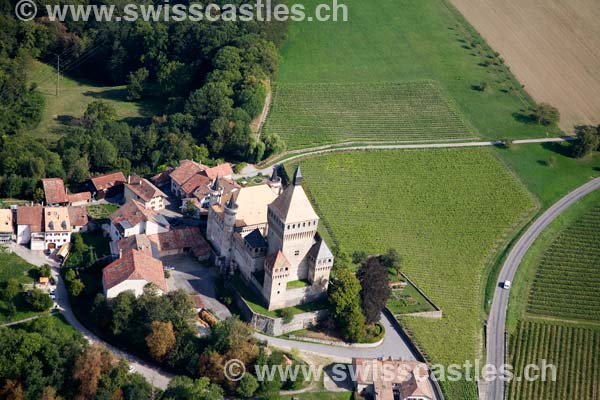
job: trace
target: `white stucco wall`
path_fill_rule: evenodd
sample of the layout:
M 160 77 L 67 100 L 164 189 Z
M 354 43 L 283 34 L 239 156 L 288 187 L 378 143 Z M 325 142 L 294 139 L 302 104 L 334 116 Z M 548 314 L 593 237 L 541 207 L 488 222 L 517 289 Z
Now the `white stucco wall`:
M 17 243 L 20 244 L 28 244 L 31 238 L 31 233 L 30 226 L 28 225 L 18 225 L 17 230 Z
M 113 287 L 108 290 L 104 289 L 104 294 L 107 299 L 110 299 L 115 297 L 122 292 L 127 291 L 131 291 L 137 296 L 143 294 L 143 289 L 149 282 L 145 280 L 127 280 Z M 161 293 L 160 289 L 158 293 Z

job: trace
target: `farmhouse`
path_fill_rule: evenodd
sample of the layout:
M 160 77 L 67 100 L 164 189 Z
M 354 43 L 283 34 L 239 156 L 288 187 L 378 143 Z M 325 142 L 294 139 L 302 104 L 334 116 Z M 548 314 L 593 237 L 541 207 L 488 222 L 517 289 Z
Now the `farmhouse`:
M 45 204 L 49 206 L 59 206 L 68 204 L 68 199 L 63 179 L 58 178 L 41 179 L 45 197 Z
M 83 205 L 88 203 L 91 199 L 91 193 L 87 192 L 74 193 L 72 194 L 67 193 L 63 180 L 59 178 L 48 178 L 46 179 L 42 179 L 42 184 L 44 192 L 46 205 L 51 206 L 76 205 Z
M 130 200 L 117 210 L 111 216 L 111 222 L 109 230 L 110 238 L 114 241 L 134 235 L 139 234 L 154 234 L 163 232 L 167 232 L 171 227 L 165 217 L 159 214 L 135 200 Z
M 79 206 L 84 205 L 90 202 L 91 200 L 91 193 L 86 191 L 87 192 L 83 192 L 75 193 L 71 194 L 67 193 L 68 204 L 72 206 Z
M 96 200 L 115 197 L 121 194 L 123 189 L 123 186 L 126 181 L 124 174 L 121 172 L 115 172 L 110 174 L 100 175 L 95 177 L 90 180 L 90 184 L 93 196 Z
M 355 358 L 352 363 L 356 376 L 356 388 L 358 393 L 365 398 L 377 400 L 431 400 L 435 399 L 429 378 L 429 372 L 426 364 L 420 362 L 404 360 L 393 360 L 391 357 L 387 359 L 367 359 Z
M 85 207 L 77 206 L 69 206 L 68 210 L 71 227 L 72 232 L 86 232 L 89 220 L 87 211 Z
M 0 209 L 0 243 L 6 243 L 10 242 L 13 238 L 14 233 L 13 220 L 13 215 L 12 210 L 8 209 Z
M 44 207 L 44 233 L 45 231 L 44 240 L 44 249 L 53 250 L 59 248 L 66 243 L 70 243 L 71 237 L 71 226 L 68 209 L 67 207 Z
M 125 201 L 135 200 L 144 205 L 144 207 L 157 211 L 165 208 L 165 202 L 164 200 L 167 196 L 153 184 L 149 181 L 138 176 L 129 176 L 124 188 L 124 195 Z
M 141 295 L 145 287 L 150 284 L 154 285 L 160 294 L 168 292 L 166 281 L 164 275 L 164 268 L 162 262 L 143 252 L 136 250 L 131 250 L 121 256 L 103 269 L 102 283 L 105 297 L 110 299 L 125 291 L 131 291 L 137 296 Z
M 26 206 L 17 208 L 17 244 L 30 244 L 31 250 L 53 250 L 59 248 L 64 244 L 70 242 L 72 229 L 68 207 L 53 207 L 31 206 Z
M 214 187 L 208 217 L 207 236 L 218 252 L 218 263 L 224 272 L 231 274 L 239 273 L 243 281 L 262 296 L 270 311 L 315 300 L 325 294 L 328 286 L 330 270 L 333 264 L 333 256 L 326 244 L 317 233 L 319 219 L 311 205 L 302 187 L 302 175 L 299 167 L 295 172 L 293 182 L 281 193 L 281 179 L 274 173 L 268 184 L 251 187 L 242 188 L 228 196 L 218 196 Z M 307 284 L 300 288 L 288 289 L 288 282 L 303 281 Z
M 22 206 L 17 209 L 17 244 L 30 244 L 30 248 L 33 250 L 44 250 L 44 239 L 45 237 L 43 229 L 43 206 Z

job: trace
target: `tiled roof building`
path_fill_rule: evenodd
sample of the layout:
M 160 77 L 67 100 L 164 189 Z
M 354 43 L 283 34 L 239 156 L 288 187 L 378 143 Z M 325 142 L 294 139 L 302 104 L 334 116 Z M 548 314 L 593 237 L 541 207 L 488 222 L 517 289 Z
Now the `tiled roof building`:
M 160 292 L 165 293 L 168 291 L 167 284 L 164 274 L 164 268 L 161 261 L 143 252 L 136 250 L 130 250 L 114 261 L 103 269 L 102 280 L 105 296 L 107 299 L 116 297 L 120 293 L 126 291 L 131 291 L 136 295 L 142 294 L 144 289 L 148 284 L 152 284 L 156 286 Z

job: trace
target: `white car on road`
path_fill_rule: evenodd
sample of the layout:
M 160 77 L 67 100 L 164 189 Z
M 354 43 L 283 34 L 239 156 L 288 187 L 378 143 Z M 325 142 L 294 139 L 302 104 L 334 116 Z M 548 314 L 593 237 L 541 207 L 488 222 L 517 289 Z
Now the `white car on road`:
M 504 289 L 509 290 L 511 287 L 511 282 L 510 280 L 506 280 L 505 282 L 504 280 L 503 287 Z

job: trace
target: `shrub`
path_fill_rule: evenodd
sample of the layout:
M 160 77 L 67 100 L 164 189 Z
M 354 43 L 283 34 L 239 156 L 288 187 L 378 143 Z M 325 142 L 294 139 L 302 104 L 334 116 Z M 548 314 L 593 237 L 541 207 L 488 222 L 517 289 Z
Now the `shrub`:
M 289 323 L 293 320 L 294 314 L 292 309 L 290 308 L 284 308 L 280 310 L 279 314 L 281 318 L 282 318 L 284 323 Z
M 26 301 L 33 311 L 46 311 L 52 306 L 53 302 L 48 294 L 38 289 L 33 289 L 28 293 Z

